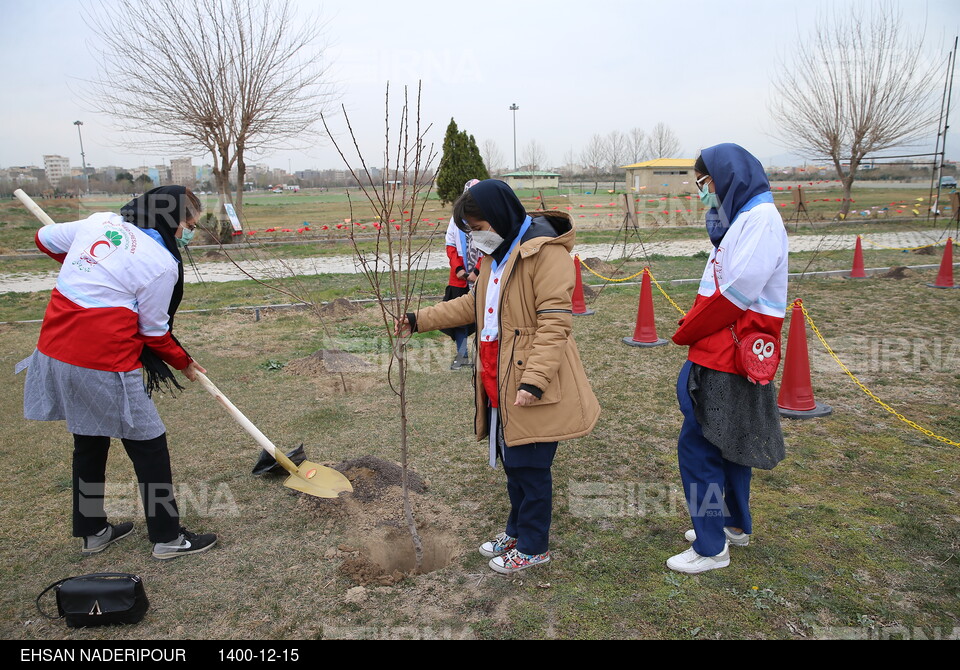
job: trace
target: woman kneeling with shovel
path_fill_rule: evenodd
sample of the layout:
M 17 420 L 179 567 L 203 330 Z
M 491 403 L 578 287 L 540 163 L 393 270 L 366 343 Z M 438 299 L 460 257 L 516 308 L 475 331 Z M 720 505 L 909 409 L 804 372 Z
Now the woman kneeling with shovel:
M 171 326 L 183 293 L 183 272 L 179 247 L 190 243 L 202 205 L 193 192 L 179 185 L 150 190 L 121 208 L 121 214 L 97 213 L 83 220 L 45 226 L 37 232 L 36 246 L 62 264 L 41 328 L 37 351 L 16 370 L 29 366 L 24 392 L 24 415 L 28 420 L 66 420 L 68 430 L 74 434 L 73 471 L 73 536 L 83 538 L 81 553 L 94 555 L 133 531 L 133 522 L 109 524 L 104 509 L 105 468 L 111 437 L 120 438 L 135 467 L 155 558 L 164 560 L 203 551 L 217 542 L 214 534 L 197 535 L 180 526 L 164 426 L 149 395 L 163 385 L 180 387 L 166 364 L 172 365 L 193 382 L 197 372 L 204 372 L 172 335 Z M 139 368 L 146 371 L 146 388 Z
M 587 379 L 573 338 L 571 298 L 576 277 L 570 253 L 575 235 L 569 214 L 548 211 L 531 218 L 507 183 L 487 179 L 469 188 L 454 205 L 454 223 L 463 230 L 471 230 L 476 247 L 485 254 L 474 290 L 465 296 L 408 314 L 398 325 L 398 332 L 421 332 L 476 323 L 479 331 L 479 364 L 475 371 L 476 411 L 475 428 L 478 441 L 488 438 L 490 466 L 503 463 L 510 505 L 504 531 L 479 547 L 479 552 L 490 559 L 490 568 L 507 575 L 550 560 L 549 536 L 552 514 L 552 464 L 559 441 L 587 435 L 595 425 L 600 409 Z

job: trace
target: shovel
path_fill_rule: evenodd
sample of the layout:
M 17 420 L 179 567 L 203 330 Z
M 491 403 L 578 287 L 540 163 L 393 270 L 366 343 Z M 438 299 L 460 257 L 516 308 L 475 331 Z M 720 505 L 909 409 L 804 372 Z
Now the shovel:
M 40 221 L 45 225 L 50 225 L 55 223 L 30 196 L 20 189 L 15 189 L 14 194 L 29 211 Z
M 336 470 L 305 460 L 298 467 L 285 455 L 276 449 L 272 442 L 229 401 L 211 381 L 202 373 L 196 372 L 197 379 L 205 389 L 219 401 L 235 419 L 257 442 L 267 452 L 290 474 L 283 484 L 288 487 L 313 496 L 323 498 L 337 498 L 340 492 L 353 492 L 352 485 L 344 475 Z

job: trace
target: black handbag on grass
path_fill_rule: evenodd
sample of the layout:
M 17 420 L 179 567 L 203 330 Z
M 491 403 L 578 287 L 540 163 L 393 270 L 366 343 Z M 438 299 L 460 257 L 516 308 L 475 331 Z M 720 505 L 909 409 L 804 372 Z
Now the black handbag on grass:
M 118 624 L 136 624 L 142 619 L 150 606 L 140 576 L 124 573 L 97 573 L 63 579 L 51 584 L 36 597 L 36 605 L 41 614 L 49 619 L 64 618 L 68 627 L 85 627 Z M 52 589 L 56 589 L 56 598 L 59 617 L 50 616 L 41 608 L 40 598 Z

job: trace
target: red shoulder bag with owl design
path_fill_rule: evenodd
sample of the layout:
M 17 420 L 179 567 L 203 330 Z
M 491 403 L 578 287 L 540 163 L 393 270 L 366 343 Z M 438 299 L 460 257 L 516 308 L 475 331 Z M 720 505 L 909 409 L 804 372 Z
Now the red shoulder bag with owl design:
M 737 349 L 735 361 L 739 373 L 747 378 L 750 382 L 765 385 L 774 379 L 780 360 L 781 355 L 779 338 L 761 331 L 753 331 L 741 338 L 736 335 L 733 326 L 729 326 Z

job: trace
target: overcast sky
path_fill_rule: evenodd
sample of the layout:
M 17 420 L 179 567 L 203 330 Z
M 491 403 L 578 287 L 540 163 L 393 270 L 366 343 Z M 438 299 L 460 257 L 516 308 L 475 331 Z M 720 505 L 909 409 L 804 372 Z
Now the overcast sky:
M 379 166 L 383 148 L 383 96 L 388 79 L 394 92 L 423 81 L 422 118 L 434 126 L 430 138 L 439 146 L 451 116 L 480 143 L 493 139 L 508 165 L 513 166 L 513 114 L 508 107 L 516 102 L 517 152 L 533 139 L 545 148 L 548 166 L 561 165 L 569 151 L 578 156 L 592 135 L 637 127 L 647 130 L 664 121 L 679 138 L 685 157 L 695 157 L 700 148 L 725 141 L 739 142 L 768 165 L 790 164 L 799 160 L 776 141 L 776 126 L 768 110 L 778 59 L 785 58 L 822 12 L 848 3 L 837 0 L 806 0 L 796 3 L 750 0 L 660 2 L 616 0 L 576 1 L 486 0 L 482 2 L 329 0 L 298 0 L 304 14 L 315 11 L 328 22 L 325 57 L 369 162 Z M 83 5 L 77 0 L 0 0 L 0 48 L 5 66 L 0 109 L 0 166 L 41 165 L 43 154 L 63 154 L 80 165 L 80 149 L 74 120 L 81 120 L 87 165 L 154 165 L 177 156 L 140 155 L 112 144 L 110 120 L 88 111 L 83 80 L 94 75 L 98 45 L 83 20 Z M 960 3 L 955 0 L 900 0 L 904 32 L 924 34 L 930 60 L 944 60 L 960 28 Z M 249 161 L 295 169 L 343 167 L 331 146 L 319 144 L 297 152 L 281 152 Z M 947 136 L 947 158 L 960 159 L 960 133 Z M 953 103 L 953 127 L 960 127 L 960 83 Z M 198 151 L 193 162 L 211 162 Z M 935 136 L 924 149 L 932 152 Z

